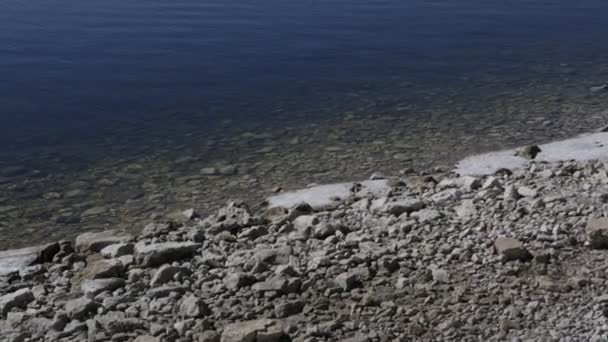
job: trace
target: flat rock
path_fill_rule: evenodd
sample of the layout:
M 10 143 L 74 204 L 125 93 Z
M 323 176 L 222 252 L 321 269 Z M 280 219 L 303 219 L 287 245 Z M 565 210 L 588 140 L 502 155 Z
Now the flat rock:
M 95 233 L 91 232 L 87 233 L 84 233 L 76 237 L 75 247 L 77 251 L 82 252 L 100 252 L 104 248 L 110 245 L 125 242 L 131 239 L 132 236 L 123 232 L 115 230 L 108 230 L 104 231 Z
M 496 251 L 503 259 L 503 261 L 515 261 L 513 260 L 527 261 L 531 260 L 533 257 L 531 253 L 526 249 L 520 241 L 515 239 L 503 237 L 500 237 L 495 240 L 494 245 Z
M 69 317 L 76 319 L 82 319 L 86 317 L 89 313 L 95 313 L 100 304 L 91 299 L 87 297 L 83 297 L 75 299 L 66 302 L 65 306 L 65 310 Z
M 608 132 L 601 132 L 600 133 L 586 134 L 573 138 L 541 145 L 539 146 L 542 151 L 538 153 L 534 160 L 536 162 L 547 162 L 551 163 L 556 162 L 573 160 L 575 161 L 608 160 Z M 481 154 L 468 157 L 458 162 L 456 167 L 455 172 L 461 175 L 490 175 L 501 169 L 516 170 L 526 169 L 529 164 L 530 160 L 515 155 L 515 149 L 506 150 Z
M 96 295 L 102 292 L 107 291 L 113 291 L 119 288 L 124 287 L 126 283 L 124 279 L 120 278 L 109 278 L 105 279 L 88 279 L 84 280 L 81 284 L 81 291 L 85 294 L 89 294 Z
M 284 336 L 284 334 L 281 327 L 277 321 L 269 319 L 262 319 L 258 320 L 248 321 L 230 324 L 224 327 L 220 342 L 279 342 Z
M 358 183 L 352 182 L 321 185 L 299 190 L 284 193 L 269 197 L 267 201 L 269 209 L 277 207 L 290 208 L 294 207 L 302 203 L 307 203 L 316 211 L 333 208 L 350 198 L 358 196 L 361 197 L 369 195 L 380 197 L 387 194 L 390 190 L 387 180 L 369 180 Z
M 168 265 L 163 265 L 156 271 L 150 282 L 150 286 L 154 287 L 162 285 L 171 281 L 174 279 L 175 275 L 180 274 L 186 275 L 187 274 L 191 274 L 190 270 L 184 267 Z
M 48 262 L 52 260 L 53 256 L 59 252 L 60 248 L 59 243 L 54 243 L 50 244 L 12 250 L 0 251 L 0 276 L 7 275 L 13 273 L 17 273 L 21 270 L 29 266 L 39 263 Z
M 141 242 L 136 244 L 135 249 L 135 254 L 137 262 L 143 267 L 153 267 L 168 263 L 175 261 L 179 261 L 193 256 L 196 251 L 201 247 L 201 243 L 187 242 L 169 242 L 146 244 Z

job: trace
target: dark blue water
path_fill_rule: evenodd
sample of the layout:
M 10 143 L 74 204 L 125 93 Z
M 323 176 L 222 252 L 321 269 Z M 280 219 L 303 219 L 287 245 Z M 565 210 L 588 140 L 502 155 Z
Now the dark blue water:
M 290 103 L 293 109 L 320 106 L 328 99 L 347 99 L 350 93 L 365 90 L 379 94 L 405 82 L 415 89 L 449 84 L 466 78 L 491 77 L 501 80 L 551 78 L 551 69 L 537 66 L 586 65 L 604 62 L 608 52 L 607 35 L 608 2 L 604 0 L 502 0 L 437 1 L 419 0 L 335 0 L 313 1 L 271 0 L 103 0 L 1 0 L 0 5 L 0 105 L 2 145 L 22 141 L 48 143 L 47 137 L 73 140 L 107 133 L 123 124 L 168 126 L 176 115 L 196 117 L 195 123 L 203 129 L 225 119 L 232 119 L 241 125 L 268 120 L 278 103 Z

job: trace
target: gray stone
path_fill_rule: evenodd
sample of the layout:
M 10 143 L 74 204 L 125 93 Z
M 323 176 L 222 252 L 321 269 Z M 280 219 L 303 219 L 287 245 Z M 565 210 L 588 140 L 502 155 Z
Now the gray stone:
M 159 286 L 172 281 L 177 274 L 188 275 L 192 273 L 190 270 L 184 267 L 168 265 L 163 265 L 156 271 L 150 282 L 150 286 L 154 287 Z
M 193 295 L 189 295 L 191 296 L 184 297 L 179 307 L 178 316 L 185 318 L 200 318 L 209 315 L 210 311 L 206 303 L 201 299 Z
M 113 244 L 106 247 L 101 250 L 102 257 L 110 258 L 115 258 L 127 255 L 133 254 L 134 250 L 134 243 L 116 243 L 118 244 Z
M 220 342 L 279 342 L 285 335 L 277 321 L 269 319 L 261 319 L 259 320 L 247 321 L 230 324 L 224 327 Z
M 525 248 L 521 242 L 515 239 L 508 238 L 504 237 L 498 237 L 494 243 L 494 247 L 496 251 L 503 259 L 503 261 L 515 261 L 513 260 L 527 261 L 531 260 L 533 257 L 531 253 Z
M 5 318 L 7 314 L 12 308 L 24 308 L 27 304 L 35 299 L 32 291 L 28 288 L 24 288 L 14 292 L 3 295 L 0 299 L 0 315 Z
M 108 230 L 103 232 L 93 233 L 84 233 L 80 235 L 76 238 L 75 247 L 77 251 L 82 252 L 100 252 L 104 248 L 108 246 L 113 244 L 125 242 L 130 240 L 132 236 L 123 232 L 115 230 Z
M 73 319 L 81 320 L 91 313 L 95 313 L 100 305 L 100 304 L 89 298 L 85 297 L 80 298 L 71 300 L 65 303 L 65 310 L 69 317 Z
M 517 148 L 515 151 L 516 156 L 531 160 L 536 158 L 536 157 L 541 151 L 540 147 L 536 145 L 528 145 Z
M 241 272 L 235 272 L 227 275 L 224 279 L 224 283 L 226 287 L 230 290 L 236 290 L 254 284 L 257 280 L 255 277 Z
M 40 263 L 50 262 L 53 258 L 60 250 L 60 245 L 57 243 L 52 243 L 50 244 L 12 250 L 0 251 L 0 276 L 4 276 L 13 273 L 17 273 L 27 267 Z
M 89 294 L 96 295 L 102 292 L 107 291 L 111 292 L 119 288 L 124 287 L 126 283 L 124 279 L 120 278 L 109 278 L 105 279 L 96 279 L 92 280 L 88 279 L 83 281 L 81 284 L 81 291 L 85 294 Z
M 409 198 L 411 199 L 403 199 L 398 201 L 386 203 L 381 209 L 384 212 L 399 216 L 404 213 L 409 213 L 423 209 L 425 206 L 421 200 L 417 199 Z
M 135 256 L 138 264 L 144 267 L 153 267 L 168 263 L 175 261 L 178 261 L 192 257 L 201 246 L 201 243 L 187 242 L 171 242 L 155 243 L 147 245 L 141 242 L 138 242 L 135 247 Z

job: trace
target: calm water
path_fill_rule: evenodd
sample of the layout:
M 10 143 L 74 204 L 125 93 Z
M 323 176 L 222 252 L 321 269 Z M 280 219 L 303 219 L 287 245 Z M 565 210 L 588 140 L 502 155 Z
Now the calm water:
M 236 126 L 274 122 L 275 111 L 294 111 L 321 108 L 328 103 L 350 102 L 354 94 L 376 96 L 396 91 L 406 92 L 490 78 L 508 83 L 519 80 L 551 79 L 556 67 L 573 66 L 586 78 L 593 78 L 592 66 L 602 64 L 608 54 L 607 34 L 608 2 L 601 0 L 506 0 L 501 1 L 355 0 L 294 1 L 263 0 L 204 1 L 184 0 L 84 0 L 2 0 L 0 4 L 0 108 L 1 117 L 0 143 L 14 151 L 24 147 L 78 141 L 110 134 L 126 127 L 149 128 L 150 134 L 160 134 L 176 119 L 184 119 L 204 131 L 229 118 Z M 119 134 L 130 134 L 128 128 Z

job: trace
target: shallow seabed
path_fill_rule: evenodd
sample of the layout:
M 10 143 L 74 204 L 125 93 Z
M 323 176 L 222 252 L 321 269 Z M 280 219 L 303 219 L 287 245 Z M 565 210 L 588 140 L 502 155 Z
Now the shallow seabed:
M 59 148 L 49 143 L 47 148 L 19 146 L 19 140 L 1 156 L 0 172 L 0 250 L 73 237 L 83 231 L 119 228 L 137 231 L 150 221 L 167 219 L 174 212 L 192 207 L 203 216 L 230 199 L 242 199 L 256 206 L 276 188 L 295 189 L 309 184 L 368 178 L 372 173 L 395 174 L 406 167 L 422 170 L 435 166 L 451 167 L 452 163 L 469 154 L 564 138 L 596 129 L 608 123 L 607 92 L 591 92 L 590 87 L 598 85 L 606 74 L 606 67 L 598 68 L 593 79 L 576 77 L 576 70 L 564 64 L 555 69 L 556 78 L 550 80 L 514 81 L 479 79 L 474 82 L 464 79 L 456 87 L 417 90 L 415 84 L 400 84 L 382 95 L 360 92 L 341 100 L 329 99 L 312 103 L 307 110 L 292 110 L 277 104 L 273 121 L 256 124 L 231 121 L 206 122 L 196 119 L 196 115 L 175 114 L 172 121 L 163 113 L 164 124 L 150 122 L 149 127 L 123 122 L 101 139 L 92 139 L 87 143 L 65 143 Z

